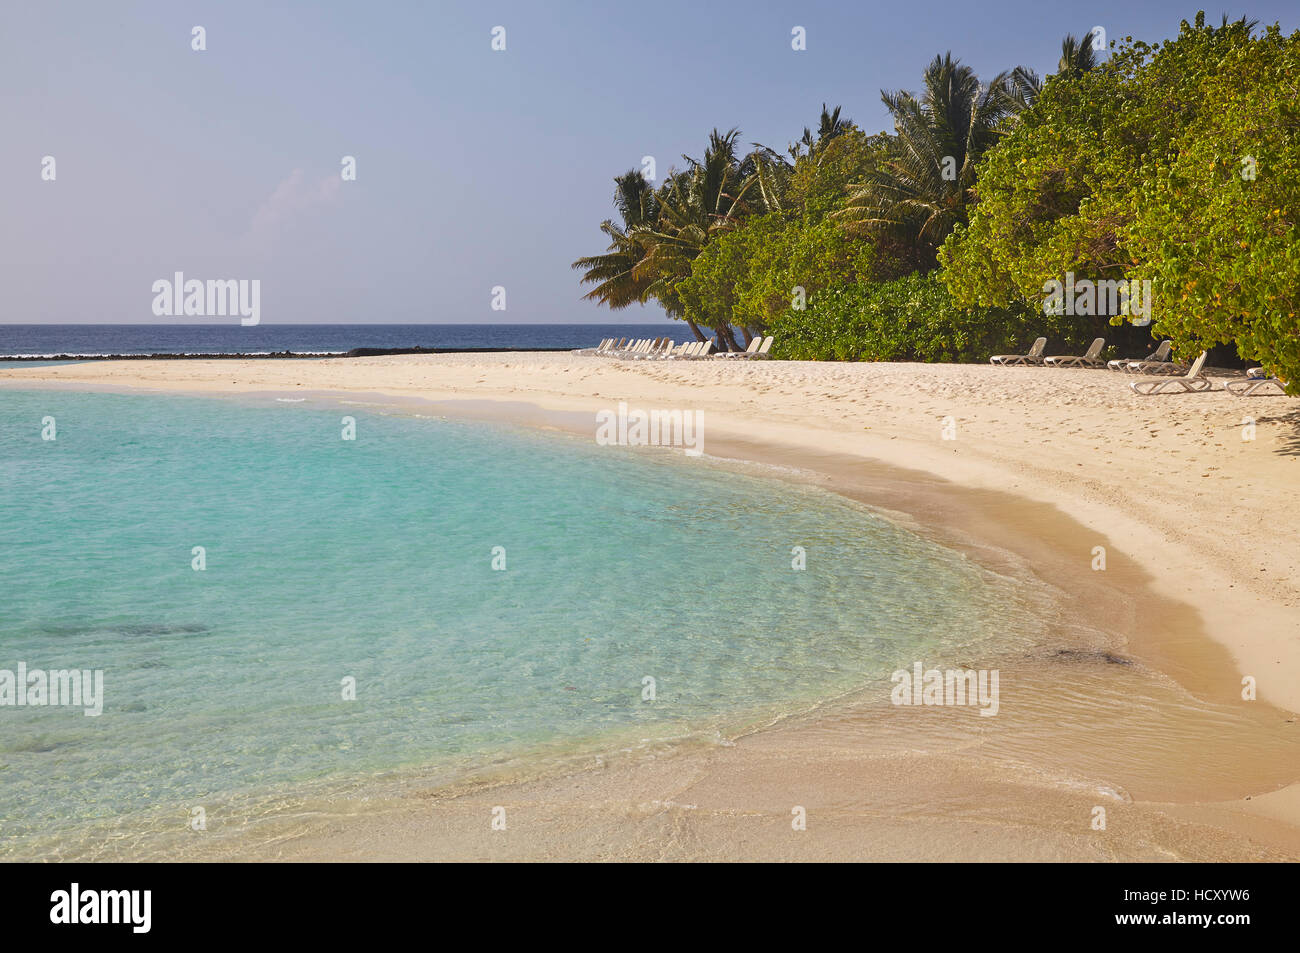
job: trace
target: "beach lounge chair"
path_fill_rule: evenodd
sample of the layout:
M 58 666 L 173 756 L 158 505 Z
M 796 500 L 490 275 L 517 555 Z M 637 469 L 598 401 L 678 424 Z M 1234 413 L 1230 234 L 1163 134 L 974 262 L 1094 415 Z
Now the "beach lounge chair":
M 702 359 L 707 358 L 713 355 L 715 346 L 713 340 L 707 340 L 700 343 L 693 354 L 688 355 L 688 359 Z
M 1099 337 L 1094 339 L 1084 356 L 1049 356 L 1044 359 L 1044 365 L 1055 367 L 1082 367 L 1097 368 L 1105 366 L 1105 362 L 1099 358 L 1105 344 L 1105 338 Z
M 763 341 L 760 335 L 751 339 L 748 345 L 744 351 L 734 351 L 722 352 L 716 356 L 720 359 L 726 359 L 743 357 L 748 356 L 757 351 Z
M 1188 365 L 1174 360 L 1160 362 L 1137 362 L 1129 367 L 1128 372 L 1133 374 L 1167 376 L 1183 376 L 1188 369 Z
M 1265 375 L 1262 368 L 1252 368 L 1247 371 L 1246 379 L 1228 381 L 1225 385 L 1225 390 L 1237 396 L 1250 396 L 1261 395 L 1270 396 L 1285 395 L 1285 382 L 1279 378 Z
M 1150 381 L 1135 381 L 1129 384 L 1135 393 L 1146 396 L 1169 393 L 1183 393 L 1204 392 L 1214 389 L 1211 380 L 1200 376 L 1208 353 L 1203 351 L 1187 370 L 1186 376 Z
M 692 341 L 684 343 L 682 347 L 667 358 L 673 360 L 680 360 L 689 359 L 702 344 L 703 342 Z
M 1124 358 L 1111 360 L 1107 364 L 1107 369 L 1127 372 L 1129 364 L 1138 363 L 1145 361 L 1168 361 L 1173 342 L 1167 340 L 1162 342 L 1156 350 L 1142 359 Z
M 763 340 L 760 346 L 756 349 L 742 353 L 736 356 L 745 359 L 768 359 L 770 350 L 773 343 L 773 336 L 767 336 Z
M 1161 342 L 1157 349 L 1145 358 L 1140 360 L 1124 359 L 1108 362 L 1108 367 L 1128 373 L 1164 373 L 1167 367 L 1179 367 L 1171 361 L 1172 341 L 1166 340 Z M 1186 371 L 1185 366 L 1180 369 Z
M 1040 365 L 1044 362 L 1042 356 L 1046 346 L 1046 337 L 1038 337 L 1026 355 L 995 355 L 990 358 L 990 364 L 1002 366 L 1029 365 Z
M 653 360 L 660 359 L 672 349 L 673 343 L 669 338 L 661 338 L 654 341 L 648 351 L 637 356 L 637 359 L 648 360 Z

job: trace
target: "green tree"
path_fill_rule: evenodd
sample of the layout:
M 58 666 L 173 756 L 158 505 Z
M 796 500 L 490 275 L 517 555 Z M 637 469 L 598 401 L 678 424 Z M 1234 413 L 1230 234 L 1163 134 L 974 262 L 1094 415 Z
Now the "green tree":
M 800 153 L 795 159 L 790 176 L 787 205 L 804 218 L 819 221 L 844 207 L 851 186 L 871 176 L 888 156 L 888 136 L 881 134 L 870 136 L 855 128 L 851 128 L 809 152 Z
M 1200 107 L 1184 128 L 1175 149 L 1144 188 L 1122 240 L 1156 290 L 1159 333 L 1172 339 L 1187 356 L 1218 344 L 1234 343 L 1240 354 L 1287 380 L 1289 393 L 1300 393 L 1300 101 L 1297 97 L 1297 79 L 1300 75 L 1300 31 L 1285 38 L 1275 24 L 1259 38 L 1250 38 L 1249 25 L 1240 21 L 1219 28 L 1228 40 L 1218 59 L 1209 63 L 1187 56 L 1184 67 L 1199 70 Z
M 1084 73 L 1052 78 L 1033 107 L 979 169 L 978 203 L 967 227 L 955 229 L 940 255 L 945 283 L 960 306 L 1003 306 L 1016 301 L 1041 304 L 1045 284 L 1071 272 L 1078 278 L 1151 281 L 1154 333 L 1171 338 L 1184 357 L 1216 343 L 1235 342 L 1241 354 L 1294 381 L 1300 368 L 1295 295 L 1300 282 L 1296 227 L 1300 196 L 1300 135 L 1295 88 L 1297 33 L 1285 39 L 1275 26 L 1258 39 L 1245 19 L 1207 27 L 1203 13 L 1168 43 L 1155 46 L 1126 39 L 1106 63 Z M 1256 178 L 1242 177 L 1253 158 Z
M 645 303 L 653 278 L 637 270 L 647 254 L 644 244 L 637 240 L 637 231 L 648 227 L 657 220 L 659 213 L 658 199 L 639 170 L 633 170 L 615 178 L 614 203 L 621 219 L 621 225 L 608 218 L 599 227 L 610 240 L 606 253 L 577 259 L 571 267 L 584 273 L 579 283 L 596 285 L 583 299 L 597 301 L 617 311 L 634 303 Z
M 670 173 L 658 193 L 659 215 L 656 223 L 635 233 L 647 252 L 637 272 L 650 278 L 648 292 L 660 301 L 671 316 L 687 319 L 699 337 L 700 317 L 687 314 L 678 285 L 691 274 L 693 262 L 714 239 L 736 228 L 747 215 L 763 213 L 780 206 L 784 193 L 784 173 L 761 147 L 741 158 L 736 147 L 740 131 L 733 129 L 724 134 L 714 129 L 702 160 L 683 155 L 688 167 L 684 171 Z M 726 314 L 712 309 L 706 325 L 715 331 L 720 345 L 732 349 L 738 346 Z
M 1005 72 L 984 86 L 974 72 L 948 54 L 936 57 L 924 71 L 922 93 L 882 91 L 882 100 L 894 119 L 895 135 L 889 139 L 888 156 L 853 193 L 838 217 L 852 230 L 888 235 L 914 248 L 923 271 L 934 267 L 935 253 L 954 226 L 965 221 L 979 161 L 998 140 L 1004 120 L 1019 107 Z
M 838 225 L 830 220 L 812 221 L 787 214 L 774 213 L 746 220 L 743 226 L 717 237 L 692 263 L 691 274 L 676 285 L 687 317 L 711 327 L 726 322 L 741 329 L 746 343 L 775 317 L 794 306 L 802 306 L 809 296 L 831 285 L 868 280 L 871 275 L 874 251 L 870 242 L 846 236 Z

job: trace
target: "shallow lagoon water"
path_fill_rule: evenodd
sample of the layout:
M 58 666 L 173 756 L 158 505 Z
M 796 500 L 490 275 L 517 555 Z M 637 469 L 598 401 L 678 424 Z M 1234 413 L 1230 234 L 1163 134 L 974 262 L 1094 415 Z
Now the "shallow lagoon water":
M 530 762 L 632 742 L 719 737 L 869 684 L 885 685 L 895 668 L 1032 644 L 1042 631 L 1041 613 L 1027 589 L 842 497 L 660 452 L 641 452 L 499 427 L 304 403 L 219 401 L 201 398 L 6 391 L 0 402 L 0 669 L 102 669 L 104 714 L 87 718 L 80 709 L 0 707 L 0 853 L 30 856 L 103 822 L 145 831 L 184 824 L 191 804 L 282 800 L 292 790 L 324 790 L 403 770 L 452 781 L 489 764 Z M 342 440 L 344 414 L 356 419 L 356 440 Z M 57 439 L 42 441 L 42 419 L 56 419 Z M 806 570 L 792 569 L 794 546 L 806 552 Z M 194 547 L 203 547 L 206 569 L 194 570 Z

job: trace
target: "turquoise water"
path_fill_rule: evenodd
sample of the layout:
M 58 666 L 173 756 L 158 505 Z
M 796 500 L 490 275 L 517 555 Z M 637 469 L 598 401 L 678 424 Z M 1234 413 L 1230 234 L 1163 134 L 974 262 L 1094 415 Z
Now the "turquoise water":
M 329 405 L 0 390 L 0 669 L 102 669 L 106 686 L 103 715 L 87 718 L 80 709 L 0 707 L 0 854 L 32 856 L 107 822 L 119 829 L 159 830 L 184 824 L 190 804 L 239 803 L 255 814 L 259 797 L 349 785 L 391 771 L 416 771 L 440 783 L 482 768 L 655 739 L 714 736 L 888 677 L 889 671 L 974 645 L 1004 645 L 1034 637 L 1037 623 L 1015 586 L 849 500 L 663 452 L 636 452 L 566 437 Z M 807 571 L 791 570 L 793 546 L 806 547 Z M 340 439 L 344 414 L 356 417 L 356 441 Z M 42 419 L 55 417 L 58 438 L 42 441 Z M 196 545 L 206 548 L 206 570 L 191 568 Z M 505 571 L 493 570 L 493 548 L 505 548 Z M 356 701 L 342 698 L 346 677 L 356 681 Z M 646 676 L 655 678 L 655 700 L 642 699 Z

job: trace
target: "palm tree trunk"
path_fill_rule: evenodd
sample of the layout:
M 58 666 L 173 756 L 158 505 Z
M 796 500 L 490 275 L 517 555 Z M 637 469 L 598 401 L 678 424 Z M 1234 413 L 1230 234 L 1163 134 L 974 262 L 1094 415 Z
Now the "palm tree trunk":
M 702 342 L 706 340 L 706 336 L 702 332 L 696 323 L 687 317 L 686 322 L 690 326 L 691 330 L 695 336 L 697 342 Z

